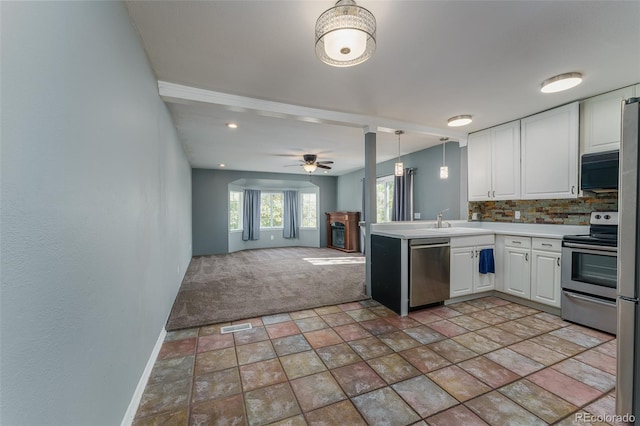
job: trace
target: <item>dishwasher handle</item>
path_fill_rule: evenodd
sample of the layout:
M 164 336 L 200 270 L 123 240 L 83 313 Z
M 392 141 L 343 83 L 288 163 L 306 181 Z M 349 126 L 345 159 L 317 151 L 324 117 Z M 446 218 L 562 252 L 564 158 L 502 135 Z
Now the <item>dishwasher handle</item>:
M 430 244 L 414 246 L 411 246 L 411 250 L 420 249 L 433 248 L 444 247 L 448 247 L 451 245 L 448 243 L 443 243 L 441 244 Z

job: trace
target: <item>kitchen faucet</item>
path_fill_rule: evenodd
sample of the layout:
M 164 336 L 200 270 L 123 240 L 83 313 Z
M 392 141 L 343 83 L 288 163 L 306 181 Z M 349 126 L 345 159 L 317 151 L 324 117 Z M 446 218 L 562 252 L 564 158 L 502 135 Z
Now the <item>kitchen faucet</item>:
M 442 228 L 442 223 L 443 213 L 449 210 L 449 208 L 448 208 L 439 212 L 437 216 L 437 228 Z M 449 227 L 451 226 L 449 223 Z

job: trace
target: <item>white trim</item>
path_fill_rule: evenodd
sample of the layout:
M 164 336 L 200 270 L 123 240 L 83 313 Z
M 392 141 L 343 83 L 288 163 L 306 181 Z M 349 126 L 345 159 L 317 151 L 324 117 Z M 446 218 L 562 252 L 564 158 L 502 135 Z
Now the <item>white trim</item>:
M 137 411 L 144 391 L 157 358 L 167 333 L 163 324 L 163 326 L 151 354 L 146 366 L 141 376 L 133 395 L 127 410 L 122 421 L 121 426 L 131 426 L 135 417 Z

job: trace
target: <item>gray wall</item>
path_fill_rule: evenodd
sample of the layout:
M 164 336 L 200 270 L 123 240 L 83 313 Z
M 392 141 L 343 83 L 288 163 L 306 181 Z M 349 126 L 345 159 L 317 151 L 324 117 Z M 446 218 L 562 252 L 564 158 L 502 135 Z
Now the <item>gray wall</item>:
M 232 182 L 239 179 L 262 179 L 300 181 L 309 179 L 308 175 L 252 172 L 226 170 L 192 169 L 193 202 L 192 206 L 193 216 L 193 255 L 204 255 L 225 253 L 229 252 L 228 237 L 228 185 Z M 320 247 L 326 246 L 326 229 L 325 212 L 336 211 L 337 201 L 337 178 L 330 176 L 322 176 L 312 175 L 312 183 L 318 186 L 319 192 Z
M 2 2 L 1 217 L 1 372 L 0 423 L 8 425 L 112 425 L 120 423 L 169 312 L 191 255 L 190 169 L 165 105 L 159 98 L 156 80 L 122 2 Z
M 449 168 L 449 178 L 445 180 L 439 179 L 439 169 L 442 164 L 442 145 L 440 145 L 410 154 L 402 156 L 402 160 L 406 168 L 415 168 L 414 185 L 414 211 L 421 213 L 421 220 L 435 220 L 439 211 L 449 208 L 442 216 L 446 219 L 460 219 L 461 166 L 460 149 L 457 142 L 451 142 L 446 144 L 446 164 Z M 361 211 L 362 178 L 364 177 L 364 169 L 338 177 L 338 210 Z M 377 177 L 393 174 L 395 159 L 377 164 Z

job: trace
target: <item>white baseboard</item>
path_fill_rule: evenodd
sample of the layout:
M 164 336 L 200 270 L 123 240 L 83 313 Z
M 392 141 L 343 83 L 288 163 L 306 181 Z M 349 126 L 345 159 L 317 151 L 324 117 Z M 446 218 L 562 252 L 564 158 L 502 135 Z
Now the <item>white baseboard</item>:
M 145 388 L 156 360 L 166 336 L 166 331 L 163 324 L 163 326 L 144 370 L 133 395 L 127 410 L 122 421 L 121 426 L 131 426 L 138 408 Z

